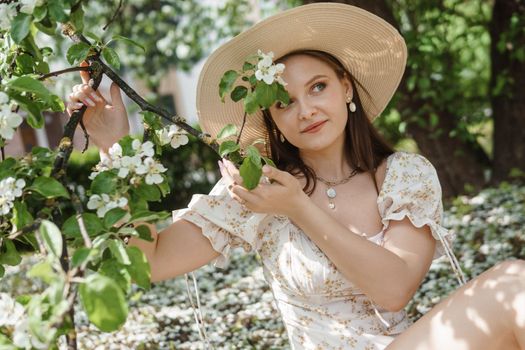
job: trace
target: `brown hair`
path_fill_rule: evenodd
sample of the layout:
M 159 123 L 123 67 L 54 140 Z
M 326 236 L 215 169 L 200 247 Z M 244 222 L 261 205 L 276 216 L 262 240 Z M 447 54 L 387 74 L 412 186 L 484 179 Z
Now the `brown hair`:
M 279 58 L 276 62 L 281 62 L 294 55 L 307 55 L 318 59 L 329 65 L 340 79 L 349 78 L 353 91 L 353 100 L 357 108 L 347 120 L 345 128 L 345 144 L 347 149 L 346 156 L 348 164 L 360 173 L 368 172 L 372 178 L 378 195 L 379 189 L 375 175 L 377 168 L 385 158 L 394 152 L 393 148 L 384 140 L 371 123 L 362 106 L 355 84 L 359 85 L 364 92 L 368 94 L 366 90 L 335 57 L 323 51 L 311 50 L 299 50 L 287 54 Z M 281 133 L 276 126 L 268 109 L 264 109 L 262 114 L 267 129 L 269 141 L 266 145 L 266 150 L 280 170 L 289 172 L 294 176 L 299 175 L 306 178 L 306 184 L 303 190 L 310 196 L 316 188 L 316 175 L 314 170 L 303 162 L 299 155 L 299 149 L 287 141 L 280 142 Z M 350 112 L 347 104 L 347 112 Z

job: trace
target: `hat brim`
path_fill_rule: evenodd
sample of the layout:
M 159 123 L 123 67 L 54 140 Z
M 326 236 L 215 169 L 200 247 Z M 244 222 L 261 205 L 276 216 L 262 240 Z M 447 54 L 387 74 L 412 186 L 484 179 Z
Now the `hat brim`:
M 381 18 L 355 6 L 333 3 L 317 3 L 297 7 L 277 14 L 259 22 L 221 46 L 209 56 L 200 74 L 197 89 L 197 113 L 201 129 L 214 138 L 226 124 L 236 124 L 239 131 L 242 124 L 244 112 L 242 103 L 233 102 L 227 95 L 223 104 L 219 96 L 219 83 L 224 73 L 229 70 L 239 70 L 248 56 L 255 54 L 260 50 L 267 52 L 273 51 L 275 59 L 297 50 L 319 50 L 329 53 L 338 59 L 359 83 L 356 87 L 363 107 L 370 120 L 376 118 L 385 108 L 395 92 L 404 73 L 407 56 L 407 50 L 404 40 L 395 28 Z M 248 116 L 239 142 L 243 148 L 259 139 L 267 140 L 266 130 L 261 111 Z

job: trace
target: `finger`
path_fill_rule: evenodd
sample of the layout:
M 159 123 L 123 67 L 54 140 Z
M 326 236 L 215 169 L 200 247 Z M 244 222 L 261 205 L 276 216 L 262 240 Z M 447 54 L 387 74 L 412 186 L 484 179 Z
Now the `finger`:
M 252 193 L 248 190 L 242 186 L 238 185 L 233 185 L 231 190 L 232 194 L 232 197 L 238 201 L 242 204 L 248 205 L 252 205 L 258 201 L 258 196 Z
M 229 188 L 230 189 L 232 188 L 229 186 L 234 184 L 234 180 L 233 179 L 230 175 L 227 169 L 223 163 L 219 159 L 218 163 L 220 171 L 221 174 L 223 178 L 225 178 L 227 184 Z
M 105 102 L 105 101 L 98 91 L 96 91 L 88 84 L 83 84 L 81 87 L 81 91 L 87 95 L 90 98 L 97 103 L 98 102 Z
M 276 181 L 281 184 L 286 186 L 291 184 L 291 180 L 290 176 L 291 176 L 289 173 L 282 171 L 274 167 L 268 165 L 264 165 L 262 169 L 263 173 L 263 175 L 267 176 L 270 179 L 272 179 Z
M 71 102 L 67 104 L 66 109 L 68 113 L 70 115 L 75 111 L 82 108 L 83 107 L 83 103 L 73 102 Z
M 122 106 L 123 104 L 122 96 L 121 91 L 119 87 L 116 83 L 113 82 L 110 87 L 111 102 L 113 106 Z
M 234 179 L 235 183 L 243 185 L 243 180 L 241 176 L 240 175 L 239 171 L 232 162 L 224 158 L 223 159 L 223 163 L 226 167 L 231 177 Z
M 83 83 L 86 84 L 88 83 L 91 78 L 90 77 L 89 73 L 86 71 L 80 71 L 80 75 Z M 82 61 L 80 64 L 81 67 L 85 67 L 89 66 L 89 65 L 86 61 Z
M 82 91 L 78 91 L 80 92 L 73 93 L 72 96 L 71 100 L 75 102 L 81 102 L 85 104 L 86 106 L 93 107 L 96 105 L 95 101 L 94 101 Z

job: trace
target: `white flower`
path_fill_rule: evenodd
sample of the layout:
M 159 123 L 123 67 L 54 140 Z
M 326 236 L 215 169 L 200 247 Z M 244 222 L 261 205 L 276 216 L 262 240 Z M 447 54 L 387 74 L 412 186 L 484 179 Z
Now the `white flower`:
M 156 131 L 157 135 L 162 146 L 170 143 L 173 149 L 175 149 L 183 145 L 187 144 L 189 140 L 187 136 L 185 131 L 180 128 L 176 125 L 173 124 L 168 127 Z
M 24 310 L 23 306 L 19 303 L 12 299 L 10 295 L 5 293 L 0 293 L 0 327 L 5 326 L 13 326 L 17 324 L 22 318 L 24 314 Z
M 23 119 L 21 116 L 11 111 L 11 107 L 7 104 L 0 105 L 0 136 L 5 139 L 9 140 L 13 138 L 14 133 L 14 129 L 18 127 L 22 123 Z
M 112 198 L 106 194 L 99 195 L 94 193 L 89 199 L 87 205 L 88 209 L 97 211 L 97 216 L 104 217 L 107 212 L 112 209 L 116 207 L 122 208 L 126 206 L 128 202 L 127 198 L 123 197 L 115 196 Z
M 129 174 L 135 172 L 137 167 L 141 165 L 142 164 L 141 157 L 136 155 L 132 157 L 128 156 L 124 156 L 120 161 L 120 166 L 118 174 L 118 177 L 123 178 L 127 177 Z
M 20 4 L 22 5 L 19 11 L 27 14 L 31 14 L 34 12 L 34 8 L 40 6 L 44 3 L 44 0 L 20 0 Z
M 110 156 L 111 160 L 115 160 L 121 157 L 122 157 L 122 148 L 119 143 L 115 143 L 110 147 L 108 151 L 108 155 Z
M 9 102 L 9 98 L 7 94 L 1 91 L 0 92 L 0 104 L 7 104 Z
M 10 29 L 11 27 L 11 22 L 16 15 L 16 8 L 17 2 L 14 2 L 10 4 L 0 3 L 0 30 L 5 31 Z
M 28 349 L 35 349 L 33 348 L 44 350 L 49 348 L 49 345 L 44 343 L 40 341 L 30 333 L 29 325 L 28 320 L 24 318 L 15 325 L 15 329 L 13 333 L 13 344 L 19 348 Z
M 273 51 L 266 54 L 260 50 L 258 51 L 259 59 L 257 65 L 257 69 L 255 73 L 256 80 L 263 81 L 270 86 L 275 80 L 282 85 L 285 86 L 286 84 L 280 75 L 284 72 L 285 65 L 281 63 L 274 65 L 273 62 Z
M 160 163 L 156 161 L 153 158 L 149 157 L 144 160 L 144 164 L 137 167 L 136 172 L 138 175 L 146 174 L 145 180 L 147 184 L 151 185 L 152 184 L 159 184 L 163 182 L 163 177 L 159 174 L 168 170 Z
M 136 151 L 136 155 L 142 156 L 151 157 L 154 155 L 154 145 L 151 141 L 147 141 L 143 143 L 142 144 L 139 140 L 135 139 L 132 143 L 132 148 Z
M 0 214 L 4 215 L 8 214 L 13 206 L 15 198 L 22 196 L 23 190 L 26 183 L 23 179 L 16 179 L 13 177 L 9 177 L 0 181 Z

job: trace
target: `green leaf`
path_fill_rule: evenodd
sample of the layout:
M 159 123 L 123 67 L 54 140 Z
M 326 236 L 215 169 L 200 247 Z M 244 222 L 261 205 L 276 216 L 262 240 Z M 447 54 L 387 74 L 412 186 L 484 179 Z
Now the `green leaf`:
M 47 198 L 62 197 L 66 198 L 70 198 L 69 194 L 65 188 L 60 182 L 53 178 L 49 177 L 42 176 L 37 178 L 29 188 L 29 189 L 37 192 Z
M 78 6 L 75 11 L 70 14 L 70 21 L 74 27 L 76 32 L 82 32 L 84 28 L 84 12 L 82 6 Z
M 44 19 L 39 22 L 34 22 L 35 27 L 40 31 L 50 36 L 55 36 L 56 32 L 56 23 L 55 21 L 51 21 L 48 17 L 44 17 Z
M 131 263 L 129 258 L 126 252 L 126 250 L 122 241 L 118 239 L 110 239 L 108 245 L 112 254 L 120 263 L 124 265 L 128 265 Z
M 15 246 L 11 239 L 4 239 L 1 247 L 0 248 L 0 264 L 3 264 L 13 266 L 19 265 L 22 259 Z
M 50 101 L 51 97 L 50 93 L 44 85 L 39 81 L 28 76 L 23 76 L 11 81 L 6 85 L 11 89 L 21 92 L 27 92 L 35 94 L 36 97 L 41 99 L 46 102 Z
M 61 98 L 55 95 L 52 95 L 50 101 L 49 105 L 52 111 L 55 112 L 62 112 L 65 110 L 65 106 L 64 103 Z
M 128 212 L 121 208 L 117 207 L 108 211 L 105 215 L 103 220 L 104 226 L 108 229 L 109 229 L 125 216 L 129 213 Z
M 114 35 L 112 38 L 112 40 L 118 40 L 126 42 L 128 44 L 133 45 L 141 49 L 145 52 L 146 52 L 146 49 L 142 45 L 131 39 L 120 35 Z
M 33 266 L 28 272 L 28 277 L 36 278 L 35 277 L 42 279 L 45 283 L 51 284 L 57 277 L 49 261 L 41 261 Z
M 219 149 L 219 153 L 221 157 L 225 157 L 227 155 L 240 149 L 240 146 L 234 141 L 230 141 L 225 141 L 220 144 Z
M 44 120 L 41 109 L 42 103 L 38 103 L 24 96 L 18 95 L 13 98 L 20 106 L 23 109 L 28 113 L 26 120 L 30 126 L 37 129 L 42 128 L 44 124 Z
M 108 64 L 109 64 L 118 70 L 119 68 L 120 70 L 120 60 L 118 55 L 115 50 L 109 47 L 104 47 L 102 50 L 102 55 Z
M 238 86 L 231 92 L 230 96 L 233 101 L 236 102 L 240 101 L 241 99 L 246 97 L 248 90 L 246 87 L 242 86 Z
M 72 65 L 76 65 L 85 60 L 87 57 L 90 51 L 91 47 L 87 44 L 83 42 L 73 44 L 68 50 L 66 54 L 67 61 Z
M 262 167 L 261 156 L 258 149 L 254 146 L 253 145 L 249 145 L 246 149 L 246 153 L 247 155 L 256 166 L 260 168 Z
M 222 139 L 227 138 L 227 137 L 236 135 L 237 131 L 237 129 L 236 125 L 232 124 L 228 124 L 223 127 L 223 128 L 217 135 L 217 139 Z
M 20 44 L 24 38 L 26 38 L 30 31 L 31 19 L 31 15 L 24 13 L 20 12 L 13 20 L 11 24 L 11 36 L 15 42 L 15 43 Z
M 117 183 L 118 179 L 117 175 L 110 171 L 103 171 L 96 176 L 93 181 L 90 188 L 93 194 L 110 194 L 115 192 L 117 188 Z
M 63 1 L 59 0 L 48 0 L 48 12 L 52 20 L 63 23 L 66 22 L 68 18 L 64 11 Z
M 141 210 L 143 211 L 138 211 L 133 213 L 129 221 L 130 224 L 135 222 L 142 221 L 148 222 L 153 221 L 163 220 L 170 216 L 171 214 L 167 212 L 154 212 L 146 210 Z
M 32 216 L 28 210 L 25 202 L 16 201 L 14 202 L 13 215 L 12 222 L 15 230 L 18 230 L 32 223 L 34 220 Z
M 4 276 L 5 272 L 5 268 L 0 264 L 0 279 Z M 2 345 L 2 343 L 0 340 L 0 345 Z M 0 333 L 0 337 L 2 336 Z M 14 349 L 16 350 L 16 348 Z
M 40 226 L 40 232 L 47 250 L 57 257 L 57 258 L 61 256 L 62 252 L 63 245 L 62 236 L 60 231 L 58 227 L 52 222 L 47 220 L 43 220 Z
M 101 37 L 94 33 L 90 31 L 85 31 L 84 34 L 87 37 L 95 41 L 96 42 L 102 42 L 102 41 Z
M 154 240 L 151 234 L 151 232 L 149 226 L 145 225 L 140 225 L 136 227 L 135 228 L 135 229 L 139 236 L 139 238 L 145 240 L 149 242 L 153 242 Z
M 161 195 L 159 190 L 156 185 L 149 185 L 145 183 L 141 183 L 139 186 L 133 189 L 136 195 L 147 201 L 158 201 L 161 199 Z
M 125 323 L 128 313 L 128 308 L 123 291 L 114 280 L 100 274 L 96 273 L 89 276 L 84 283 L 80 284 L 79 289 L 81 301 L 90 321 L 101 330 L 105 332 L 109 332 L 117 330 Z
M 118 284 L 118 285 L 125 294 L 129 293 L 131 289 L 131 277 L 125 266 L 121 264 L 115 259 L 110 259 L 103 261 L 98 271 L 101 274 L 110 278 Z
M 98 250 L 84 247 L 81 247 L 74 251 L 72 258 L 71 259 L 71 267 L 73 268 L 81 266 L 81 265 L 95 256 L 98 252 Z
M 254 164 L 250 157 L 244 158 L 244 160 L 239 170 L 241 177 L 242 177 L 244 186 L 249 190 L 254 189 L 258 185 L 262 172 L 261 168 Z
M 82 216 L 84 223 L 87 232 L 90 237 L 95 236 L 104 231 L 104 226 L 103 226 L 100 218 L 96 214 L 92 213 L 83 213 Z M 81 237 L 80 228 L 75 214 L 69 217 L 64 223 L 62 227 L 62 231 L 66 237 Z
M 39 22 L 43 19 L 44 19 L 47 14 L 47 7 L 43 5 L 41 6 L 35 7 L 34 11 L 33 12 L 34 22 Z
M 271 166 L 276 167 L 276 166 L 272 159 L 268 158 L 263 156 L 264 157 L 262 157 L 265 163 L 266 164 Z
M 3 179 L 9 176 L 16 176 L 13 172 L 13 168 L 16 164 L 16 160 L 14 158 L 10 157 L 9 157 L 0 162 L 0 179 Z
M 126 268 L 130 274 L 135 283 L 139 286 L 147 290 L 149 290 L 151 286 L 151 269 L 146 257 L 142 251 L 136 247 L 132 246 L 126 248 L 129 257 L 131 261 L 131 265 L 126 265 Z
M 288 93 L 285 88 L 285 87 L 280 84 L 277 84 L 276 100 L 281 101 L 283 104 L 288 105 L 290 102 L 290 98 Z
M 15 61 L 16 65 L 19 70 L 21 74 L 28 74 L 33 73 L 34 64 L 34 60 L 30 55 L 26 54 L 22 54 L 17 56 Z
M 249 91 L 247 95 L 244 99 L 244 109 L 247 114 L 252 114 L 258 111 L 259 107 L 259 105 L 257 101 L 256 94 Z
M 232 70 L 228 70 L 230 71 L 225 72 L 219 84 L 219 94 L 221 98 L 221 101 L 224 102 L 224 98 L 231 90 L 233 86 L 239 75 L 236 71 Z
M 258 104 L 264 108 L 268 108 L 275 102 L 277 95 L 277 84 L 268 85 L 262 81 L 259 81 L 256 86 L 255 90 L 255 94 Z
M 243 65 L 242 71 L 245 72 L 251 70 L 253 70 L 255 67 L 255 65 L 249 62 L 245 62 Z

